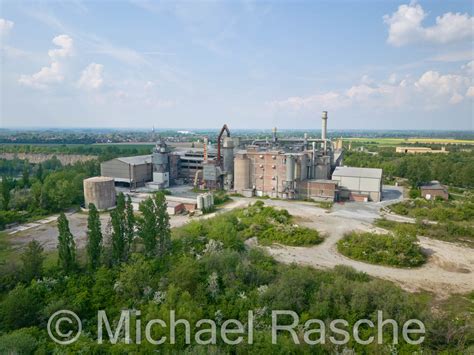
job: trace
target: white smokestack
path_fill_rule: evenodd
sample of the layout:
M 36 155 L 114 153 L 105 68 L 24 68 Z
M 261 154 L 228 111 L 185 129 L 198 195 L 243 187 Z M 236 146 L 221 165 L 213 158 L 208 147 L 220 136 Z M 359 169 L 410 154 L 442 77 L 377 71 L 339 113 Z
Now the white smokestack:
M 327 126 L 327 121 L 328 117 L 327 115 L 327 111 L 323 111 L 322 114 L 322 127 L 321 138 L 323 141 L 324 153 L 326 153 L 326 148 Z

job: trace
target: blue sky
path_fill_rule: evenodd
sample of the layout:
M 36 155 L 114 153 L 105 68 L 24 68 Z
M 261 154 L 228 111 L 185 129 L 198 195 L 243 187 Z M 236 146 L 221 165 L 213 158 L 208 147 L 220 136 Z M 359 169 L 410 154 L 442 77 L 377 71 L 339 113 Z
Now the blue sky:
M 53 1 L 23 2 L 1 0 L 0 26 L 1 42 L 1 123 L 3 127 L 113 127 L 202 128 L 219 127 L 225 122 L 235 128 L 319 128 L 321 110 L 329 110 L 329 129 L 474 129 L 473 106 L 473 61 L 474 21 L 471 1 L 303 1 L 299 2 L 279 1 L 172 2 L 144 1 Z

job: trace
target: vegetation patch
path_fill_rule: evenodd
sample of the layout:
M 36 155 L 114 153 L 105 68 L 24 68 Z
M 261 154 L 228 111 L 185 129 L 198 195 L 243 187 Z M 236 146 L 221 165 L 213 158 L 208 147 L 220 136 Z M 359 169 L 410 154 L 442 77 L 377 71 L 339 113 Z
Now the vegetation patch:
M 231 198 L 225 191 L 219 190 L 221 191 L 215 191 L 213 194 L 214 201 L 214 205 L 217 206 L 222 205 L 233 200 Z
M 428 201 L 428 200 L 421 198 L 400 202 L 389 206 L 388 208 L 394 213 L 415 218 L 426 219 L 434 221 L 439 221 L 443 222 L 448 221 L 470 221 L 474 220 L 474 195 L 471 195 L 462 200 L 453 201 L 435 200 Z
M 382 218 L 375 221 L 375 225 L 382 228 L 397 232 L 397 231 L 406 232 L 430 238 L 451 242 L 459 243 L 469 247 L 474 248 L 474 229 L 469 222 L 459 222 L 457 223 L 449 221 L 445 223 L 438 223 L 436 224 L 419 221 L 415 223 L 406 223 L 396 222 Z
M 401 267 L 414 267 L 419 266 L 426 261 L 426 257 L 422 252 L 415 235 L 411 233 L 404 233 L 400 232 L 392 234 L 378 234 L 366 232 L 366 233 L 351 232 L 345 235 L 338 243 L 338 251 L 349 258 L 368 262 L 373 264 L 377 264 Z
M 201 221 L 194 221 L 176 230 L 174 235 L 182 237 L 185 236 L 189 238 L 208 237 L 222 242 L 225 246 L 229 246 L 229 242 L 234 247 L 238 244 L 242 247 L 245 240 L 256 237 L 263 246 L 275 243 L 294 246 L 312 245 L 320 243 L 323 239 L 318 231 L 293 224 L 293 217 L 289 214 L 287 210 L 278 210 L 272 207 L 265 206 L 262 201 L 258 201 L 247 208 L 229 212 L 216 217 L 211 220 Z

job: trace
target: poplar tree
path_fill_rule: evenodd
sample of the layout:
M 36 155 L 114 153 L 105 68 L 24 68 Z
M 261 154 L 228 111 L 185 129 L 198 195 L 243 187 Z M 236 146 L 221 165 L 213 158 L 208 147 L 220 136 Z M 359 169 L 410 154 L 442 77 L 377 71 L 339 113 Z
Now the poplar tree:
M 59 216 L 57 221 L 59 234 L 58 239 L 58 264 L 64 271 L 68 273 L 74 270 L 76 266 L 76 255 L 75 244 L 73 236 L 69 228 L 69 223 L 64 213 L 61 213 Z
M 169 216 L 166 209 L 167 208 L 165 196 L 162 192 L 158 192 L 153 198 L 149 197 L 145 201 L 141 202 L 139 208 L 141 215 L 138 221 L 138 235 L 143 241 L 145 247 L 145 251 L 148 256 L 164 256 L 168 250 L 170 245 L 170 234 Z
M 111 218 L 112 230 L 112 261 L 114 264 L 118 264 L 126 259 L 126 236 L 125 203 L 125 198 L 123 193 L 120 193 L 117 198 L 117 202 L 116 207 L 110 214 Z
M 87 244 L 87 250 L 88 262 L 89 266 L 92 270 L 96 270 L 100 264 L 100 260 L 102 252 L 102 238 L 101 224 L 98 210 L 93 203 L 90 203 L 88 207 L 89 211 L 88 220 L 88 226 L 87 235 L 88 239 Z
M 22 266 L 22 277 L 24 281 L 29 282 L 34 279 L 42 278 L 43 270 L 43 260 L 44 262 L 43 248 L 38 241 L 32 239 L 28 244 L 26 249 L 21 256 Z
M 157 231 L 159 242 L 159 254 L 162 258 L 169 250 L 171 242 L 171 235 L 169 219 L 169 215 L 167 211 L 167 204 L 165 196 L 161 191 L 155 195 L 155 204 L 157 220 Z
M 134 234 L 135 222 L 135 218 L 134 214 L 133 207 L 130 195 L 128 195 L 126 203 L 126 209 L 125 213 L 126 213 L 125 219 L 126 217 L 126 230 L 127 250 L 129 253 L 133 242 Z
M 10 180 L 6 175 L 3 175 L 1 183 L 2 202 L 3 210 L 7 211 L 9 206 L 10 200 L 11 181 Z

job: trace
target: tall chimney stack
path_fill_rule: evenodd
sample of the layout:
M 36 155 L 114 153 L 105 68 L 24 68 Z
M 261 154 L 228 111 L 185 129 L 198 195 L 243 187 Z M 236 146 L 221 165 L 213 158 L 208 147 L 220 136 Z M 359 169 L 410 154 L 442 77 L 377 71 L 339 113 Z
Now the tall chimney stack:
M 324 153 L 326 153 L 326 148 L 327 148 L 326 144 L 327 134 L 327 120 L 328 118 L 327 111 L 323 111 L 322 114 L 322 127 L 321 138 L 323 141 Z

